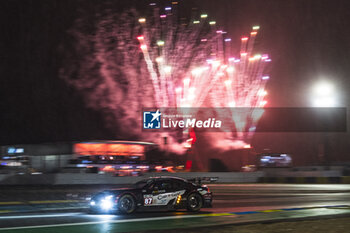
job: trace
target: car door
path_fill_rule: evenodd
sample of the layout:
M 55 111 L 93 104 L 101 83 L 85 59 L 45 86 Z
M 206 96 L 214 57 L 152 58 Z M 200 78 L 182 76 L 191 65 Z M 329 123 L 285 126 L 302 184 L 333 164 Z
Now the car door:
M 178 202 L 181 200 L 186 200 L 186 192 L 187 188 L 186 187 L 186 183 L 180 180 L 174 179 L 172 181 L 172 196 L 176 197 Z M 175 200 L 174 203 L 175 205 Z M 180 196 L 182 197 L 179 197 Z
M 143 196 L 144 204 L 144 206 L 166 206 L 169 202 L 171 199 L 172 188 L 172 184 L 170 180 L 159 180 L 157 181 L 156 181 L 148 188 L 146 192 Z

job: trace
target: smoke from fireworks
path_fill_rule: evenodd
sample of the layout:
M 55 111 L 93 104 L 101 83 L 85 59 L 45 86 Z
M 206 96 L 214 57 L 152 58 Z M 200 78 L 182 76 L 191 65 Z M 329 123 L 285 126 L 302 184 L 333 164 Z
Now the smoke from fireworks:
M 109 128 L 118 127 L 119 133 L 125 138 L 140 138 L 159 142 L 160 135 L 153 133 L 141 134 L 141 107 L 177 107 L 180 112 L 182 107 L 231 107 L 233 128 L 237 133 L 230 140 L 233 146 L 237 145 L 244 146 L 239 140 L 249 140 L 255 129 L 256 124 L 263 112 L 261 108 L 266 104 L 264 86 L 269 77 L 263 73 L 265 65 L 270 60 L 267 54 L 253 54 L 254 42 L 259 29 L 258 25 L 253 27 L 249 37 L 241 37 L 241 43 L 240 54 L 235 57 L 231 56 L 231 39 L 226 37 L 226 32 L 218 28 L 215 21 L 209 20 L 208 14 L 193 15 L 191 20 L 179 19 L 178 15 L 179 7 L 176 1 L 172 5 L 161 9 L 156 4 L 150 3 L 151 12 L 142 17 L 136 10 L 130 10 L 120 14 L 107 11 L 95 18 L 94 25 L 87 26 L 87 20 L 83 18 L 77 21 L 70 33 L 75 39 L 74 49 L 70 53 L 69 62 L 61 71 L 62 77 L 84 95 L 87 105 L 92 108 L 104 112 Z M 175 143 L 175 135 L 165 135 L 170 137 L 169 144 L 176 148 L 183 148 Z M 249 107 L 249 111 L 241 111 L 235 107 Z

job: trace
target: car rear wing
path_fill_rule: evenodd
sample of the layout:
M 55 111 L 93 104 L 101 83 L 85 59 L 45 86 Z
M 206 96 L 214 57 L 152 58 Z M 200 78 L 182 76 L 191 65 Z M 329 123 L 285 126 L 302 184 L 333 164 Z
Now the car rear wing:
M 217 177 L 195 177 L 197 178 L 188 179 L 188 181 L 193 182 L 193 183 L 201 185 L 203 183 L 213 183 L 217 181 L 218 181 L 219 178 Z

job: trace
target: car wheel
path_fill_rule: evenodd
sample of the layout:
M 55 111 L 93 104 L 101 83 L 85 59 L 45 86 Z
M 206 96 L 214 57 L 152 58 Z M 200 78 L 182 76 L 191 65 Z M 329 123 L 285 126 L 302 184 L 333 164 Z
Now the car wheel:
M 130 194 L 126 194 L 122 196 L 121 196 L 118 201 L 118 210 L 122 213 L 126 214 L 130 214 L 134 212 L 136 209 L 136 202 L 133 196 L 129 195 Z
M 189 195 L 187 199 L 187 210 L 195 212 L 195 211 L 199 211 L 202 207 L 203 203 L 202 201 L 202 197 L 198 194 L 197 193 L 193 193 Z

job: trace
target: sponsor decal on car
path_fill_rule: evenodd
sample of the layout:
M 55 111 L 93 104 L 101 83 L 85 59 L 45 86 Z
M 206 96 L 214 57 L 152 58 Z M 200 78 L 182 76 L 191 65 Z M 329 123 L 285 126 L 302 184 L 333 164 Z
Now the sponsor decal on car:
M 183 195 L 185 193 L 185 189 L 180 191 L 173 192 L 160 194 L 155 195 L 153 194 L 147 194 L 143 195 L 144 199 L 144 206 L 154 206 L 167 205 L 169 202 L 171 200 L 178 197 L 179 195 Z

